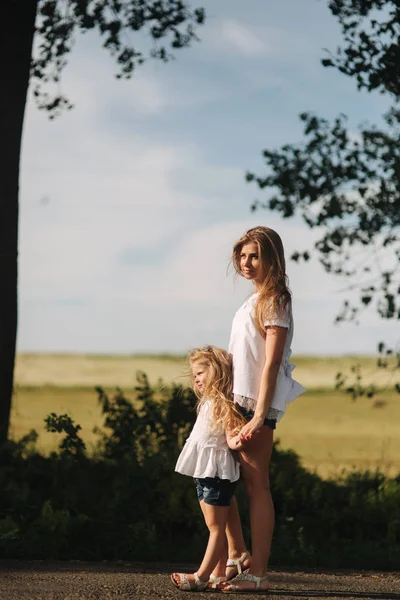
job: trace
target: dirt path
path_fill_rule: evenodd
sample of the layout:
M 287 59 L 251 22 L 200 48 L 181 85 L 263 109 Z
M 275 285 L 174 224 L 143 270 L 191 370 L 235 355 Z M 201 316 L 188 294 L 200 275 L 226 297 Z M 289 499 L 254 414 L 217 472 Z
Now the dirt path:
M 176 599 L 197 597 L 190 593 L 184 593 L 174 589 L 169 579 L 169 574 L 173 571 L 193 571 L 193 566 L 183 565 L 122 563 L 50 562 L 34 561 L 0 561 L 0 600 L 85 600 Z M 342 571 L 286 570 L 271 569 L 269 597 L 278 600 L 312 599 L 381 600 L 400 600 L 400 572 L 395 573 Z M 260 598 L 260 595 L 250 594 L 228 595 L 242 600 L 246 598 Z M 221 593 L 207 592 L 207 599 L 212 600 L 221 597 Z

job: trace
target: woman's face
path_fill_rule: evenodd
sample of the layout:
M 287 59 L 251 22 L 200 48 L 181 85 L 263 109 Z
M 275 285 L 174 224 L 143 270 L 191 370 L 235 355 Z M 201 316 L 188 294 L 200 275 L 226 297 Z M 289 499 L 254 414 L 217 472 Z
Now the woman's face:
M 199 362 L 192 363 L 192 368 L 193 382 L 195 387 L 201 395 L 203 394 L 206 386 L 207 381 L 208 371 L 207 367 L 203 364 Z
M 243 245 L 240 253 L 240 268 L 243 275 L 246 279 L 251 280 L 258 282 L 262 280 L 262 266 L 259 254 L 258 246 L 256 242 L 252 242 L 247 244 Z

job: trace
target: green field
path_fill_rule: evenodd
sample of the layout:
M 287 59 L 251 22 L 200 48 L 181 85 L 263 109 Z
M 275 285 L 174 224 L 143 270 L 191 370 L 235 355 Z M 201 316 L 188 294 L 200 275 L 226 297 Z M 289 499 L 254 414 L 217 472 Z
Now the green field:
M 351 364 L 360 363 L 366 381 L 376 381 L 381 387 L 389 383 L 388 374 L 376 372 L 375 359 L 367 357 L 337 357 L 331 358 L 293 357 L 297 366 L 293 376 L 309 390 L 291 405 L 286 416 L 278 426 L 276 434 L 284 448 L 292 448 L 301 456 L 304 465 L 324 476 L 337 475 L 342 469 L 365 468 L 378 468 L 391 475 L 400 473 L 400 396 L 394 392 L 381 391 L 372 399 L 362 398 L 353 403 L 349 396 L 334 389 L 334 378 L 337 371 L 346 371 Z M 103 424 L 94 387 L 99 384 L 111 391 L 117 386 L 122 387 L 128 396 L 135 383 L 135 373 L 139 370 L 146 372 L 154 385 L 161 376 L 164 383 L 187 382 L 187 367 L 183 357 L 165 356 L 107 356 L 22 354 L 17 357 L 15 390 L 11 426 L 12 437 L 16 440 L 33 428 L 39 433 L 39 448 L 47 452 L 55 447 L 57 437 L 44 431 L 43 418 L 51 412 L 67 413 L 82 426 L 82 436 L 91 448 L 96 439 L 93 428 Z

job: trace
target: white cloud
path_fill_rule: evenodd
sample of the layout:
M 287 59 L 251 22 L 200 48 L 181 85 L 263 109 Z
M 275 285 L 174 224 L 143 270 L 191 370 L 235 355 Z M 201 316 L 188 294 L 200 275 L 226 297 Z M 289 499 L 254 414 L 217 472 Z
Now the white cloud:
M 87 302 L 75 302 L 72 292 L 79 293 L 79 287 L 60 263 L 60 271 L 66 275 L 65 281 L 54 279 L 48 272 L 48 288 L 45 292 L 46 299 L 51 297 L 51 285 L 65 298 L 65 302 L 31 304 L 29 322 L 23 321 L 25 335 L 32 335 L 38 349 L 83 350 L 104 352 L 169 351 L 181 352 L 198 345 L 210 342 L 226 348 L 232 316 L 252 288 L 247 282 L 226 272 L 233 242 L 248 228 L 263 221 L 255 215 L 246 220 L 236 221 L 200 228 L 186 226 L 174 242 L 172 253 L 159 264 L 151 265 L 114 266 L 114 274 L 106 271 L 90 274 L 90 269 L 85 267 L 80 275 L 81 281 L 89 274 Z M 374 352 L 377 339 L 391 332 L 375 320 L 366 328 L 357 328 L 351 325 L 333 326 L 333 319 L 340 300 L 333 296 L 334 283 L 318 264 L 308 264 L 301 267 L 288 263 L 294 299 L 296 330 L 293 348 L 296 353 L 320 354 L 366 352 Z M 302 243 L 309 233 L 304 227 L 284 224 L 274 217 L 268 224 L 280 230 L 288 251 Z M 69 287 L 72 295 L 69 302 L 67 296 Z M 28 304 L 27 295 L 23 301 Z
M 106 127 L 88 131 L 83 123 L 72 136 L 67 120 L 41 127 L 43 136 L 36 139 L 33 133 L 41 116 L 32 113 L 28 122 L 24 147 L 27 157 L 22 181 L 20 302 L 21 308 L 19 347 L 25 349 L 116 352 L 149 351 L 182 351 L 205 342 L 227 346 L 232 315 L 250 290 L 245 281 L 226 274 L 233 242 L 248 228 L 260 223 L 274 227 L 281 233 L 288 257 L 294 250 L 311 248 L 315 236 L 305 227 L 264 211 L 238 219 L 235 215 L 243 214 L 242 193 L 244 186 L 240 169 L 205 164 L 191 146 L 162 146 L 137 138 L 122 138 Z M 296 311 L 295 351 L 310 353 L 356 351 L 360 338 L 368 337 L 364 330 L 352 330 L 350 343 L 345 329 L 333 328 L 332 321 L 339 304 L 336 284 L 315 260 L 303 266 L 288 264 Z M 231 218 L 223 209 L 229 197 Z M 55 140 L 63 140 L 54 154 Z M 48 197 L 47 205 L 39 202 L 43 195 Z
M 160 112 L 168 105 L 161 85 L 159 81 L 153 77 L 145 76 L 142 71 L 135 79 L 133 83 L 131 95 L 132 101 L 132 109 L 148 114 L 156 114 Z
M 268 53 L 268 47 L 263 40 L 259 37 L 254 29 L 247 26 L 247 27 L 232 19 L 227 19 L 222 21 L 221 26 L 221 32 L 222 40 L 226 42 L 230 47 L 236 49 L 240 53 L 247 56 L 259 56 Z
M 315 45 L 303 34 L 292 28 L 285 29 L 272 24 L 248 23 L 244 24 L 233 18 L 225 18 L 215 25 L 210 27 L 206 34 L 205 42 L 221 53 L 221 57 L 227 52 L 236 54 L 253 59 L 258 58 L 267 58 L 269 66 L 285 63 L 293 65 L 315 53 Z M 263 72 L 262 77 L 267 77 L 271 74 Z M 310 62 L 310 68 L 314 63 Z
M 114 64 L 100 53 L 77 51 L 66 71 L 64 87 L 78 105 L 72 112 L 51 123 L 29 103 L 24 133 L 21 187 L 20 312 L 19 349 L 114 352 L 153 351 L 182 351 L 205 342 L 227 346 L 232 315 L 249 291 L 244 281 L 225 274 L 233 242 L 249 227 L 262 222 L 280 231 L 288 253 L 312 246 L 313 239 L 307 227 L 282 219 L 265 211 L 250 215 L 248 209 L 253 193 L 242 180 L 252 143 L 256 155 L 260 147 L 254 137 L 261 129 L 267 140 L 276 127 L 284 137 L 284 116 L 266 103 L 252 122 L 251 92 L 269 83 L 277 76 L 252 67 L 255 57 L 291 62 L 308 50 L 306 39 L 277 29 L 232 19 L 220 20 L 204 34 L 204 49 L 200 44 L 193 64 L 180 57 L 176 64 L 144 66 L 130 82 L 114 82 Z M 295 302 L 296 329 L 295 346 L 296 352 L 323 353 L 374 350 L 375 329 L 332 328 L 332 320 L 339 303 L 336 282 L 326 275 L 316 261 L 300 266 L 288 265 Z M 237 104 L 225 129 L 214 128 L 232 107 L 233 98 Z M 237 57 L 245 57 L 246 69 Z M 223 150 L 218 157 L 215 145 Z

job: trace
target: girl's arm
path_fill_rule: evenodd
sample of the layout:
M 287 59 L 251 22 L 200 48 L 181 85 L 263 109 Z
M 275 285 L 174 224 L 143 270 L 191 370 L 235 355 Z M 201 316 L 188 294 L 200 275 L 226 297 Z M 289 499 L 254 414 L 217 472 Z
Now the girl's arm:
M 251 439 L 252 435 L 258 431 L 262 426 L 269 407 L 272 401 L 275 390 L 277 378 L 283 355 L 288 328 L 279 326 L 269 326 L 266 328 L 265 351 L 265 362 L 261 377 L 259 391 L 254 416 L 242 429 L 239 435 L 242 441 Z
M 240 438 L 241 432 L 237 433 L 238 434 L 233 434 L 230 432 L 226 432 L 226 437 L 228 445 L 231 450 L 241 450 L 244 446 L 246 442 L 241 440 Z

